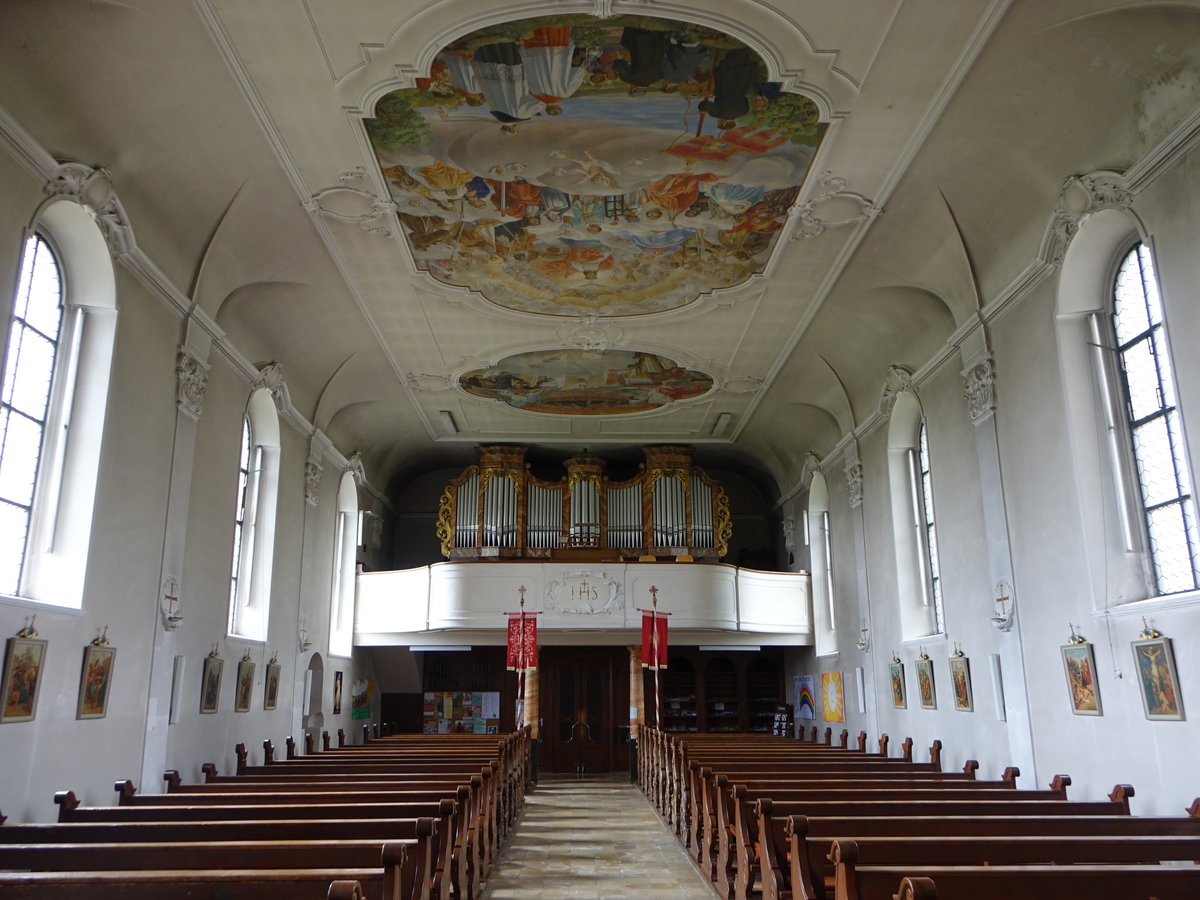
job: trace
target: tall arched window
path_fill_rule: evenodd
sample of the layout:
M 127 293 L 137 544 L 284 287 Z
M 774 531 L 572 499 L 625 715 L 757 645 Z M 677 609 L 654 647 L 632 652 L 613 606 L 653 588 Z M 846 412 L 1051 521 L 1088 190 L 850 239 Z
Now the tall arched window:
M 1140 503 L 1156 590 L 1160 595 L 1195 590 L 1200 584 L 1200 558 L 1190 475 L 1158 285 L 1150 250 L 1139 242 L 1122 260 L 1114 282 L 1112 317 L 1117 365 L 1129 438 L 1138 476 Z
M 71 200 L 54 199 L 42 207 L 25 239 L 18 289 L 11 308 L 7 342 L 3 346 L 3 386 L 0 392 L 0 593 L 52 605 L 77 608 L 82 607 L 116 326 L 115 282 L 109 250 L 91 214 Z
M 270 391 L 261 388 L 251 395 L 243 425 L 239 466 L 230 597 L 229 635 L 255 640 L 266 640 L 269 612 L 279 471 L 279 435 L 278 418 Z
M 330 655 L 349 657 L 352 651 L 353 625 L 355 595 L 356 551 L 358 544 L 358 499 L 356 482 L 353 471 L 347 471 L 342 477 L 339 488 L 337 512 L 334 534 L 334 560 L 332 578 L 330 621 Z
M 891 501 L 896 561 L 897 594 L 899 599 L 902 636 L 904 640 L 912 640 L 943 632 L 942 594 L 933 502 L 932 479 L 927 433 L 919 401 L 912 391 L 901 391 L 896 396 L 889 423 L 888 439 L 889 492 Z
M 13 309 L 5 360 L 5 373 L 0 406 L 0 536 L 0 592 L 15 595 L 20 591 L 40 468 L 52 413 L 51 399 L 63 317 L 63 287 L 59 264 L 46 239 L 35 233 L 26 242 L 17 294 Z

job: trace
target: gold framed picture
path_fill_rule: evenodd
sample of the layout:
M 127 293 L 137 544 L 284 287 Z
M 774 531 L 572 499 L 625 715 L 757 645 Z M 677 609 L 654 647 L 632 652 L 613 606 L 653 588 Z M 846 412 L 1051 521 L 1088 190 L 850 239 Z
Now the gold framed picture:
M 5 723 L 30 721 L 34 719 L 48 641 L 41 639 L 17 637 L 7 639 L 3 673 L 0 683 L 0 721 Z
M 1072 710 L 1074 714 L 1097 716 L 1103 715 L 1097 681 L 1093 645 L 1086 642 L 1062 644 L 1061 651 L 1064 664 Z
M 103 718 L 106 714 L 108 698 L 115 658 L 116 649 L 108 646 L 88 645 L 84 651 L 77 706 L 77 719 L 90 719 Z
M 929 709 L 936 709 L 936 697 L 932 659 L 918 659 L 916 663 L 919 697 L 922 708 Z
M 256 664 L 248 658 L 244 658 L 238 663 L 234 712 L 246 712 L 250 710 Z
M 281 666 L 276 663 L 269 663 L 266 668 L 266 672 L 264 698 L 264 710 L 275 710 L 277 706 L 278 693 L 281 674 Z
M 894 660 L 889 666 L 889 677 L 893 704 L 894 708 L 907 708 L 903 663 Z
M 201 698 L 199 711 L 203 714 L 209 714 L 218 712 L 221 681 L 224 661 L 220 657 L 210 656 L 205 658 L 202 675 Z
M 1132 644 L 1145 713 L 1148 720 L 1184 720 L 1184 712 L 1170 638 L 1160 637 L 1135 641 Z
M 973 711 L 973 696 L 968 658 L 964 656 L 952 656 L 949 661 L 955 709 L 961 711 Z

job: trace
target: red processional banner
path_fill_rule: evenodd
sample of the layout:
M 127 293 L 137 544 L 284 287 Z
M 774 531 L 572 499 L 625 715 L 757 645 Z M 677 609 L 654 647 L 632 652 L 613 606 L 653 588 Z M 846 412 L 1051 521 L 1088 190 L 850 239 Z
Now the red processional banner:
M 511 671 L 520 671 L 537 669 L 537 620 L 535 614 L 510 614 L 508 621 L 506 667 Z
M 667 632 L 667 616 L 663 614 L 648 613 L 643 613 L 642 630 L 642 666 L 654 670 L 667 668 L 668 651 Z

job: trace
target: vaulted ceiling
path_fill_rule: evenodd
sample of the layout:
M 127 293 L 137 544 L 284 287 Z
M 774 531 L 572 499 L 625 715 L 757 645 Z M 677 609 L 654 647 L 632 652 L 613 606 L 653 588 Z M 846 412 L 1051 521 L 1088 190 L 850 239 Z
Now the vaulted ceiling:
M 360 450 L 369 478 L 383 486 L 398 472 L 468 461 L 474 443 L 506 441 L 603 451 L 654 441 L 696 444 L 704 462 L 768 472 L 782 493 L 799 481 L 806 451 L 824 455 L 874 412 L 889 364 L 919 371 L 1033 260 L 1065 177 L 1126 166 L 1200 102 L 1200 13 L 1194 4 L 1086 0 L 864 0 L 854 5 L 806 0 L 509 3 L 400 0 L 45 0 L 4 6 L 0 16 L 0 105 L 54 156 L 108 168 L 144 255 L 219 326 L 247 360 L 279 363 L 295 407 L 347 454 Z

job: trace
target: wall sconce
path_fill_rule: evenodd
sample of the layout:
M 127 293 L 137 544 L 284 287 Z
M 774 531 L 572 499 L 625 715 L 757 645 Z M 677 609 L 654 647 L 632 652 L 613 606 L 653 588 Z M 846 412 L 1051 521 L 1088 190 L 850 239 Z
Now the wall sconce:
M 308 622 L 306 618 L 302 617 L 299 621 L 299 648 L 302 653 L 309 651 L 312 646 L 312 642 L 308 635 Z
M 168 576 L 163 582 L 161 588 L 160 609 L 164 630 L 173 631 L 179 627 L 183 619 L 180 609 L 178 582 L 174 576 Z
M 996 585 L 993 614 L 990 620 L 993 627 L 1003 632 L 1010 632 L 1013 626 L 1015 613 L 1015 603 L 1011 586 L 1006 579 L 1001 579 Z
M 870 636 L 868 623 L 864 620 L 860 631 L 860 635 L 856 642 L 857 648 L 864 653 L 869 651 L 870 647 Z

